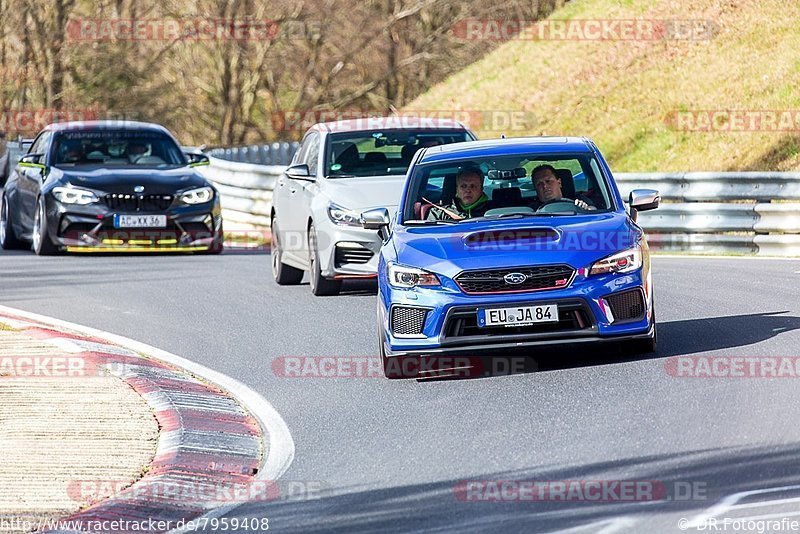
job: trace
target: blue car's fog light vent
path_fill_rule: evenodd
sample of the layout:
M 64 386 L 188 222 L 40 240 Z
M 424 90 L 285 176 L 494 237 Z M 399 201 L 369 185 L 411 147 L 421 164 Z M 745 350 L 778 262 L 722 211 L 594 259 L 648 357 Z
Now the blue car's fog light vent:
M 636 289 L 628 291 L 622 292 L 604 297 L 604 298 L 611 308 L 614 318 L 614 322 L 634 320 L 643 318 L 645 310 L 644 298 L 641 289 Z
M 464 292 L 468 294 L 501 293 L 523 292 L 567 288 L 574 275 L 575 271 L 571 266 L 561 265 L 509 268 L 488 270 L 466 271 L 461 273 L 455 277 L 455 281 Z
M 395 335 L 405 336 L 412 335 L 421 335 L 423 331 L 426 316 L 429 310 L 422 308 L 399 306 L 392 307 L 391 318 L 391 328 Z

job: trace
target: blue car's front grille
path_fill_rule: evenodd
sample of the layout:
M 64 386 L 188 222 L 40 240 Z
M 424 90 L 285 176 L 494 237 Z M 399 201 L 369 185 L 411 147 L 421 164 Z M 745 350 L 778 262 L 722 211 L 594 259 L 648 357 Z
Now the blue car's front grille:
M 455 277 L 455 281 L 464 292 L 468 294 L 501 293 L 536 291 L 565 288 L 573 277 L 575 270 L 570 266 L 562 264 L 558 265 L 467 271 L 461 273 Z

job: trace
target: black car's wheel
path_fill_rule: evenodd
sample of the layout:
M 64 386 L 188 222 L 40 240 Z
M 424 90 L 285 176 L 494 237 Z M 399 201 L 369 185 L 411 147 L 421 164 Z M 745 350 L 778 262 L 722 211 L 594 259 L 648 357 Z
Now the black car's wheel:
M 7 198 L 4 194 L 0 200 L 0 246 L 6 250 L 21 249 L 29 246 L 18 238 L 14 230 L 8 206 Z
M 335 295 L 339 293 L 341 288 L 341 280 L 332 280 L 324 277 L 321 272 L 321 268 L 319 263 L 318 246 L 318 240 L 314 224 L 312 223 L 309 228 L 308 237 L 310 282 L 312 293 L 317 296 L 322 296 Z
M 280 245 L 277 221 L 273 219 L 271 226 L 271 242 L 272 270 L 273 278 L 278 285 L 297 285 L 303 280 L 304 271 L 288 265 L 282 262 L 282 250 Z
M 33 250 L 38 255 L 54 255 L 60 253 L 59 249 L 49 238 L 47 230 L 47 218 L 45 212 L 44 200 L 40 198 L 37 204 L 37 208 L 35 212 L 33 230 Z
M 210 246 L 207 250 L 200 251 L 199 254 L 208 255 L 216 255 L 220 254 L 223 250 L 224 246 L 224 232 L 221 227 L 219 232 L 215 234 L 214 240 Z

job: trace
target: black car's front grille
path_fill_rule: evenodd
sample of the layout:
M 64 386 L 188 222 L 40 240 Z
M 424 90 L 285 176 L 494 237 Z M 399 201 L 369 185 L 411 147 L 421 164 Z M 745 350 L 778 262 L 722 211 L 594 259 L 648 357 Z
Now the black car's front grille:
M 164 211 L 168 209 L 173 201 L 174 196 L 166 194 L 145 194 L 147 195 L 135 194 L 113 193 L 104 196 L 104 202 L 109 208 L 114 210 L 135 212 L 144 211 Z
M 444 327 L 444 341 L 452 343 L 463 341 L 467 338 L 473 338 L 477 340 L 498 337 L 525 337 L 538 334 L 543 335 L 553 334 L 566 336 L 580 334 L 585 334 L 595 329 L 595 324 L 590 311 L 583 301 L 557 301 L 558 309 L 558 321 L 521 326 L 504 326 L 478 327 L 477 309 L 473 307 L 466 307 L 452 310 L 448 315 Z
M 645 307 L 643 292 L 639 289 L 634 289 L 603 297 L 609 305 L 614 316 L 614 322 L 636 320 L 644 317 Z
M 344 246 L 341 244 L 337 244 L 335 250 L 335 264 L 338 267 L 344 264 L 366 264 L 373 258 L 374 254 L 372 251 L 360 245 L 355 244 Z
M 466 271 L 461 273 L 455 277 L 455 281 L 464 292 L 470 294 L 535 291 L 564 288 L 568 285 L 575 271 L 569 265 L 552 265 L 545 266 L 510 268 L 486 270 Z M 519 281 L 519 283 L 512 283 L 508 280 Z
M 391 313 L 391 328 L 395 335 L 421 335 L 423 331 L 425 320 L 429 309 L 401 306 L 393 306 Z

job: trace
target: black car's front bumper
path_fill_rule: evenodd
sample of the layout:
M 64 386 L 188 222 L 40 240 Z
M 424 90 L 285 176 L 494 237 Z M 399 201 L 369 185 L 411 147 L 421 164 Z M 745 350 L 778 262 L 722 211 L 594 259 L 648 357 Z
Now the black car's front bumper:
M 63 204 L 50 195 L 45 195 L 45 204 L 48 235 L 53 244 L 69 252 L 180 252 L 207 251 L 221 246 L 223 239 L 221 209 L 218 195 L 206 203 L 197 205 L 173 204 L 166 209 L 158 211 L 125 211 L 112 209 L 102 201 L 86 205 Z M 164 228 L 114 228 L 114 215 L 165 215 L 167 223 Z

